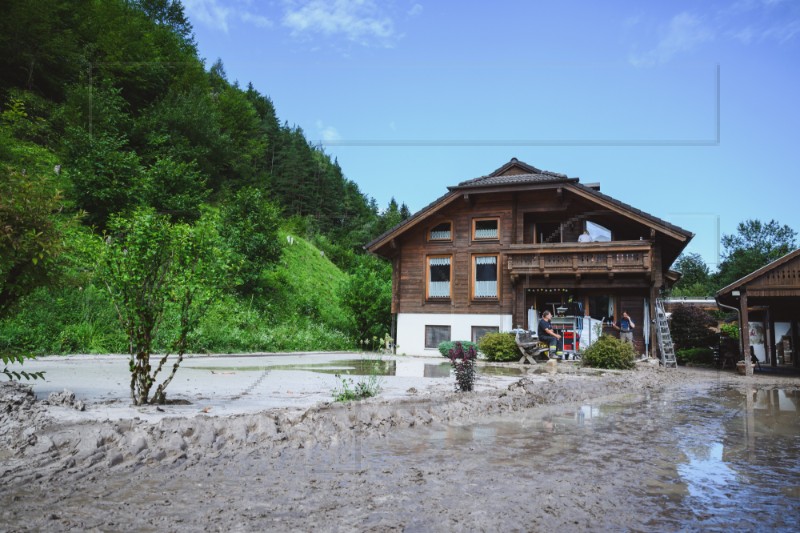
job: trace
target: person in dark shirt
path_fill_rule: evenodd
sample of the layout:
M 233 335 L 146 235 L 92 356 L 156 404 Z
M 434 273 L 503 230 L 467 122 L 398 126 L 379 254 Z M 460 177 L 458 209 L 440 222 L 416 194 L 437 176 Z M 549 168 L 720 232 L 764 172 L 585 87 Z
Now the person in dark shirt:
M 620 340 L 621 340 L 630 344 L 633 345 L 633 330 L 635 327 L 634 323 L 627 313 L 628 312 L 623 312 L 622 317 L 619 321 L 612 324 L 614 328 L 620 332 Z
M 537 333 L 540 341 L 547 343 L 550 348 L 550 352 L 549 353 L 551 357 L 557 357 L 562 355 L 561 340 L 561 336 L 552 329 L 551 318 L 553 314 L 549 311 L 545 310 L 542 314 L 541 319 L 539 320 Z

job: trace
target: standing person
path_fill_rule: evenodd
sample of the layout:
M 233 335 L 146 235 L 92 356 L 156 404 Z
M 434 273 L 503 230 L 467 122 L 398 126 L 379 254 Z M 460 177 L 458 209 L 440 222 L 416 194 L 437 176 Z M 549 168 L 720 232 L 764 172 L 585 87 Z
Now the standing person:
M 612 324 L 614 328 L 620 331 L 620 340 L 633 345 L 633 329 L 635 328 L 635 324 L 626 312 L 623 312 L 620 320 Z
M 549 353 L 551 357 L 562 355 L 561 345 L 560 341 L 562 337 L 552 329 L 551 319 L 552 315 L 551 311 L 545 310 L 538 324 L 538 336 L 540 341 L 547 343 L 550 349 Z
M 578 242 L 591 242 L 591 237 L 587 230 L 584 230 L 582 234 L 578 237 Z

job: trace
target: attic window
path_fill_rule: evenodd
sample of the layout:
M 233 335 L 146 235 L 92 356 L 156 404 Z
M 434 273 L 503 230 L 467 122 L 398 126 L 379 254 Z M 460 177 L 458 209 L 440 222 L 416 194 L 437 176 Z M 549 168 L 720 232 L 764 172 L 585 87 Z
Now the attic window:
M 473 240 L 499 240 L 499 218 L 482 218 L 473 220 Z
M 429 240 L 434 241 L 452 241 L 452 223 L 448 221 L 439 224 L 433 227 L 430 231 Z
M 591 221 L 586 221 L 586 229 L 590 236 L 593 242 L 608 242 L 612 240 L 612 236 L 611 231 L 607 228 L 596 223 Z

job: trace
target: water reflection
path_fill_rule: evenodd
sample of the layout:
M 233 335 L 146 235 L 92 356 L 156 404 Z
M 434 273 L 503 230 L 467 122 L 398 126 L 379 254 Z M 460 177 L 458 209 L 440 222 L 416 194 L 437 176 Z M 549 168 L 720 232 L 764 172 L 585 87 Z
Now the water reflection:
M 585 483 L 591 486 L 613 486 L 614 500 L 621 512 L 619 519 L 608 517 L 610 528 L 641 530 L 792 531 L 800 529 L 800 388 L 719 387 L 710 391 L 691 389 L 648 395 L 611 403 L 531 409 L 494 418 L 484 422 L 429 431 L 415 430 L 412 444 L 393 447 L 393 455 L 405 457 L 410 464 L 429 459 L 442 468 L 459 457 L 469 457 L 470 470 L 480 474 L 490 471 L 498 480 L 494 492 L 512 495 L 524 483 L 528 493 L 544 489 L 555 480 L 570 480 L 565 489 Z M 385 460 L 385 452 L 376 452 L 375 461 Z M 574 502 L 585 505 L 582 495 Z M 597 509 L 608 510 L 601 501 Z
M 437 378 L 452 378 L 452 368 L 449 362 L 428 363 L 419 359 L 372 359 L 366 357 L 362 359 L 345 359 L 319 363 L 278 364 L 270 365 L 207 366 L 191 365 L 184 365 L 187 368 L 219 373 L 232 372 L 253 372 L 270 370 L 275 371 L 305 371 L 328 374 L 346 374 L 354 376 L 365 376 L 375 374 L 381 376 L 395 376 Z M 498 376 L 508 376 L 512 377 L 525 375 L 528 370 L 517 366 L 483 365 L 477 367 L 477 375 Z

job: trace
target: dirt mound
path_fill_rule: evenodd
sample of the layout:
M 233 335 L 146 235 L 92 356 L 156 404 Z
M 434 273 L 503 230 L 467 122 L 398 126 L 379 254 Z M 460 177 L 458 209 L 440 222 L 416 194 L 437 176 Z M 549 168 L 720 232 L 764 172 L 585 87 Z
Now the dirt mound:
M 598 372 L 594 371 L 523 378 L 504 391 L 459 394 L 455 393 L 391 400 L 374 399 L 350 404 L 322 403 L 306 410 L 275 409 L 256 414 L 225 417 L 197 416 L 189 418 L 164 418 L 155 423 L 139 419 L 118 421 L 60 422 L 53 412 L 53 407 L 85 409 L 69 391 L 52 395 L 45 401 L 37 402 L 29 387 L 15 383 L 4 383 L 0 393 L 2 416 L 0 440 L 7 451 L 3 476 L 25 476 L 42 469 L 51 474 L 71 470 L 85 474 L 95 468 L 119 468 L 165 462 L 172 463 L 193 462 L 213 454 L 246 453 L 249 448 L 268 449 L 278 455 L 282 449 L 337 445 L 364 436 L 382 436 L 394 428 L 406 428 L 423 425 L 472 422 L 486 416 L 521 410 L 532 406 L 580 401 L 613 394 L 634 392 L 664 379 L 664 373 L 656 371 L 624 372 Z

